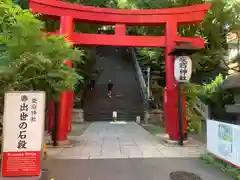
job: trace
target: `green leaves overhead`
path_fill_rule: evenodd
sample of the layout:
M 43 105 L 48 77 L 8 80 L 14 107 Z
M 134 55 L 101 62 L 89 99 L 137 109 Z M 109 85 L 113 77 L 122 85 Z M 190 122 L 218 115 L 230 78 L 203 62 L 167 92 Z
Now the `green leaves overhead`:
M 19 6 L 12 4 L 10 0 L 5 0 L 4 2 L 0 2 L 0 94 L 2 94 L 6 91 L 13 90 L 39 90 L 46 91 L 48 97 L 57 99 L 59 97 L 59 93 L 63 91 L 73 89 L 77 80 L 82 78 L 75 72 L 75 69 L 67 67 L 64 63 L 66 59 L 70 59 L 77 63 L 82 61 L 81 57 L 82 51 L 71 49 L 68 43 L 64 42 L 64 37 L 60 36 L 46 36 L 43 31 L 43 23 L 39 20 L 28 10 L 22 10 Z

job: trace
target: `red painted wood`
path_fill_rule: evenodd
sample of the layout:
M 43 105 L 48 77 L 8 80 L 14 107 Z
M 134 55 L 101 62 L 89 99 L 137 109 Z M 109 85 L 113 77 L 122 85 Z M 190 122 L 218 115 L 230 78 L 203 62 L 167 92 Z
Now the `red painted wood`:
M 160 9 L 154 9 L 136 10 L 118 9 L 106 8 L 102 8 L 91 6 L 86 6 L 78 4 L 73 4 L 57 0 L 50 0 L 46 1 L 38 0 L 30 0 L 31 3 L 39 4 L 48 6 L 52 6 L 65 9 L 70 9 L 82 11 L 99 13 L 112 14 L 120 14 L 125 15 L 130 14 L 143 15 L 141 14 L 148 15 L 152 15 L 161 14 L 159 15 L 168 14 L 174 14 L 185 13 L 189 13 L 197 11 L 202 11 L 207 10 L 209 9 L 211 5 L 209 4 L 204 4 L 188 6 L 178 8 Z
M 73 115 L 73 111 L 74 99 L 74 91 L 70 91 L 69 94 L 70 101 L 69 105 L 70 103 L 69 110 L 69 115 L 68 128 L 68 132 L 69 134 L 72 130 Z
M 71 42 L 72 37 L 74 32 L 74 22 L 72 17 L 70 16 L 61 16 L 60 21 L 60 30 L 58 31 L 60 35 L 61 34 L 65 36 L 65 41 Z M 71 63 L 71 62 L 66 61 L 67 65 L 72 66 Z
M 63 142 L 67 140 L 67 135 L 68 119 L 68 110 L 69 100 L 67 92 L 62 92 L 60 95 L 59 111 L 58 114 L 57 131 L 57 141 L 59 142 Z
M 55 111 L 55 104 L 54 100 L 49 100 L 48 103 L 48 117 L 47 126 L 48 124 L 47 129 L 48 133 L 51 133 L 54 125 Z
M 115 35 L 119 36 L 126 35 L 126 25 L 124 24 L 116 24 L 115 27 Z
M 166 41 L 165 48 L 165 55 L 166 61 L 165 65 L 166 69 L 166 87 L 169 89 L 176 87 L 173 85 L 176 84 L 175 78 L 174 75 L 174 57 L 172 56 L 167 55 L 174 50 L 173 49 L 176 47 L 176 41 L 178 36 L 177 35 L 177 22 L 172 21 L 168 23 L 167 23 L 165 27 L 165 43 Z
M 182 124 L 182 128 L 183 132 L 182 130 L 183 134 L 184 132 L 188 132 L 187 128 L 188 129 L 187 117 L 186 104 L 186 94 L 183 90 L 182 95 L 182 110 L 183 108 L 182 117 L 183 121 Z M 177 128 L 179 129 L 179 122 Z M 179 135 L 178 133 L 178 137 L 179 139 Z
M 67 124 L 66 127 L 66 132 L 69 133 L 70 133 L 72 129 L 73 113 L 74 97 L 74 91 L 71 90 L 63 93 L 66 93 L 67 97 L 68 104 L 66 104 L 65 108 L 66 106 L 67 119 L 65 120 Z M 66 60 L 65 63 L 67 65 L 70 67 L 72 67 L 72 62 L 70 60 Z
M 166 95 L 167 101 L 165 105 L 167 106 L 166 111 L 164 114 L 168 114 L 165 119 L 168 133 L 171 140 L 177 140 L 178 136 L 178 131 L 177 127 L 178 121 L 178 117 L 177 100 L 178 100 L 177 96 L 178 92 L 176 87 L 176 83 L 174 75 L 174 58 L 175 57 L 167 55 L 174 49 L 176 45 L 175 41 L 177 40 L 177 22 L 175 21 L 170 21 L 172 22 L 168 22 L 165 26 L 165 39 L 166 43 L 165 54 L 165 61 L 166 81 L 166 87 L 167 87 L 166 91 Z
M 71 40 L 73 42 L 75 42 L 75 44 L 86 45 L 99 45 L 118 46 L 125 46 L 144 47 L 165 47 L 165 41 L 164 37 L 154 36 L 133 36 L 115 35 L 95 34 L 86 34 L 74 33 Z
M 164 127 L 165 133 L 168 133 L 168 123 L 167 119 L 168 119 L 167 115 L 169 114 L 166 113 L 167 111 L 167 105 L 168 101 L 167 96 L 168 95 L 167 92 L 167 88 L 165 88 L 167 87 L 163 88 L 163 107 L 164 113 L 165 113 L 167 114 L 164 114 Z
M 132 47 L 130 46 L 137 47 L 160 47 L 165 48 L 166 46 L 165 40 L 165 36 L 133 36 L 115 35 L 95 34 L 86 34 L 78 33 L 74 32 L 72 36 L 71 40 L 74 44 L 87 45 L 99 45 L 120 46 L 127 46 Z M 202 48 L 204 47 L 204 40 L 203 38 L 199 38 L 179 37 L 177 36 L 175 41 L 173 42 L 190 42 L 194 44 L 196 46 Z M 59 34 L 58 30 L 57 32 L 50 32 L 47 34 L 52 35 L 57 35 Z
M 147 10 L 130 10 L 103 8 L 92 7 L 88 6 L 84 6 L 76 4 L 72 4 L 65 2 L 53 0 L 44 1 L 42 0 L 30 0 L 30 7 L 33 12 L 40 12 L 43 14 L 55 16 L 70 16 L 78 20 L 90 22 L 94 23 L 109 24 L 115 25 L 116 23 L 120 24 L 133 25 L 158 25 L 162 23 L 165 23 L 170 21 L 175 20 L 180 24 L 199 23 L 203 20 L 205 14 L 210 7 L 210 4 L 205 4 L 199 5 L 189 6 L 178 8 L 163 9 Z
M 67 136 L 69 129 L 69 122 L 72 122 L 72 116 L 69 116 L 69 113 L 72 113 L 73 105 L 73 104 L 71 101 L 71 93 L 68 91 L 61 93 L 60 98 L 59 108 L 57 130 L 57 141 L 59 142 L 63 142 L 67 140 Z M 60 29 L 59 33 L 65 35 L 66 41 L 67 41 L 72 38 L 72 34 L 74 29 L 73 22 L 73 18 L 69 16 L 64 16 L 66 17 L 61 17 L 60 24 Z M 72 67 L 72 64 L 70 60 L 66 60 L 65 63 L 70 67 Z

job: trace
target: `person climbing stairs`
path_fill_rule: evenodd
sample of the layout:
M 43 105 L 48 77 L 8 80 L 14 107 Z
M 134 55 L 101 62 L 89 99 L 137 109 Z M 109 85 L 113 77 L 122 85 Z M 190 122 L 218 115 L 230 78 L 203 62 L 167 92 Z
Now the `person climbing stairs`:
M 139 84 L 136 77 L 136 72 L 134 68 L 133 63 L 126 50 L 126 48 L 112 47 L 106 47 L 98 47 L 97 52 L 101 58 L 98 58 L 96 62 L 96 68 L 103 69 L 103 71 L 98 79 L 95 83 L 95 87 L 94 91 L 88 92 L 84 105 L 84 115 L 85 121 L 112 121 L 112 114 L 114 110 L 117 111 L 118 116 L 117 120 L 130 121 L 135 121 L 137 116 L 143 117 L 144 112 L 143 103 L 141 96 L 141 92 Z M 106 97 L 106 90 L 108 89 L 109 79 L 114 86 L 113 91 L 111 91 L 111 98 Z

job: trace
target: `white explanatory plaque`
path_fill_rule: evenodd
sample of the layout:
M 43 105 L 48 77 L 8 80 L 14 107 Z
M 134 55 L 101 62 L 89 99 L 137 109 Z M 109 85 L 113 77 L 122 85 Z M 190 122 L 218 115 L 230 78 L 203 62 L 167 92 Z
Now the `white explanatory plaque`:
M 239 156 L 240 150 L 240 143 L 239 145 L 240 137 L 240 126 L 233 124 L 226 123 L 208 119 L 207 122 L 207 150 L 222 160 L 223 160 L 232 164 L 239 168 L 240 168 L 240 160 Z
M 3 123 L 3 145 L 2 168 L 2 176 L 36 176 L 40 175 L 40 162 L 41 150 L 43 138 L 44 127 L 45 111 L 45 92 L 28 91 L 24 92 L 21 91 L 17 92 L 9 92 L 5 94 L 4 110 Z

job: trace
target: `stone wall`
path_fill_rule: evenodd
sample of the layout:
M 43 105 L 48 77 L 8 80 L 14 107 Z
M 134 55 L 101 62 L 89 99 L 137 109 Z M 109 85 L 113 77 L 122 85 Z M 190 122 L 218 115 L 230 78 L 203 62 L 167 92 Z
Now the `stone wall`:
M 155 110 L 150 110 L 148 111 L 149 115 L 149 123 L 152 124 L 157 125 L 164 126 L 164 112 L 162 110 L 158 109 L 153 109 Z
M 84 123 L 84 110 L 82 109 L 73 109 L 73 123 Z

